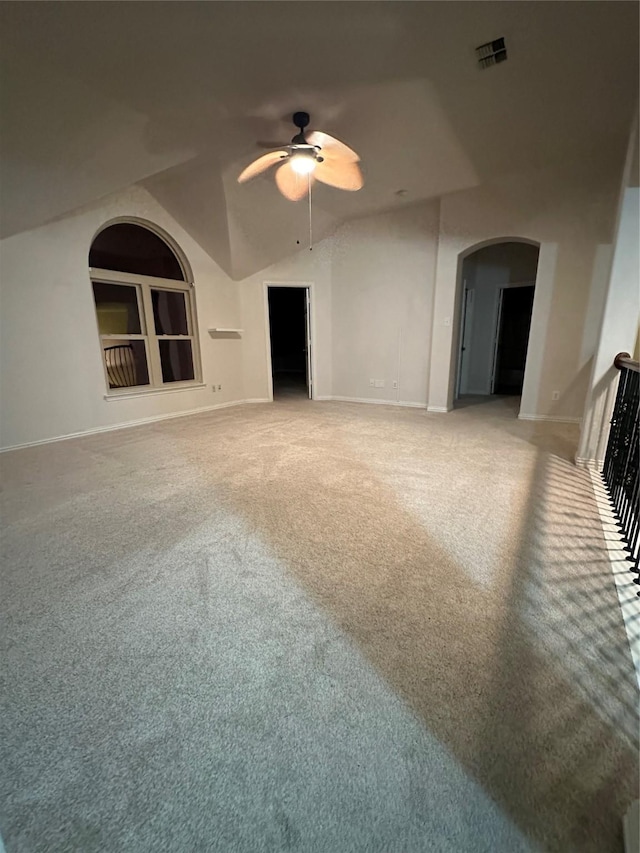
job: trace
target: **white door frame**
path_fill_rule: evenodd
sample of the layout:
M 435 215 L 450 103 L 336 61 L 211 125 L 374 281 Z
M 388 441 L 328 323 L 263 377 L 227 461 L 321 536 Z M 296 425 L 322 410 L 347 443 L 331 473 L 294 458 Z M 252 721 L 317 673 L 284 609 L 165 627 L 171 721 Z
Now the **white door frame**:
M 455 399 L 459 399 L 462 389 L 463 379 L 468 379 L 469 358 L 471 347 L 471 342 L 470 338 L 473 322 L 475 291 L 473 288 L 467 288 L 466 279 L 463 282 L 463 290 L 460 320 L 459 339 L 458 368 L 457 374 Z M 467 359 L 463 358 L 466 351 Z M 464 346 L 466 341 L 469 346 Z
M 308 347 L 310 351 L 307 355 L 307 364 L 310 369 L 310 376 L 307 377 L 310 388 L 309 398 L 313 400 L 316 396 L 315 379 L 317 375 L 315 315 L 314 304 L 314 281 L 288 281 L 266 280 L 263 284 L 266 356 L 268 387 L 268 399 L 273 403 L 273 373 L 271 353 L 271 333 L 269 317 L 269 300 L 268 295 L 270 287 L 288 287 L 305 289 L 308 295 L 307 303 L 309 312 L 308 333 L 309 338 Z
M 496 322 L 495 323 L 493 343 L 492 363 L 489 386 L 489 394 L 493 396 L 496 382 L 496 374 L 499 346 L 499 341 L 501 328 L 503 299 L 505 290 L 508 285 L 499 287 L 497 295 Z

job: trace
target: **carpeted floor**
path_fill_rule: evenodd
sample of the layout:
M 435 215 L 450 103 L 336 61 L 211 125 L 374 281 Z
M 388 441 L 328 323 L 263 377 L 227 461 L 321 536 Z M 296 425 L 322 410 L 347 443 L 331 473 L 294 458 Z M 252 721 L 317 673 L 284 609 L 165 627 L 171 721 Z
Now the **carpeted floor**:
M 291 400 L 241 407 L 4 454 L 3 541 L 0 825 L 8 853 L 181 851 L 341 853 L 519 853 L 523 851 L 610 853 L 621 850 L 620 819 L 637 788 L 637 695 L 633 668 L 588 477 L 572 466 L 576 427 L 516 421 L 512 401 L 494 399 L 444 415 L 380 406 Z

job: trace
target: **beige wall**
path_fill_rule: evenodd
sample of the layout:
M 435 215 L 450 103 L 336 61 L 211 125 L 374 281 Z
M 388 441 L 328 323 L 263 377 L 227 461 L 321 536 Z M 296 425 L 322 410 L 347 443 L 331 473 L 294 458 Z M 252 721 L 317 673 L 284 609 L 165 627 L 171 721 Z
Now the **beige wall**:
M 326 397 L 331 395 L 332 336 L 331 315 L 331 261 L 332 241 L 331 237 L 314 246 L 312 252 L 306 247 L 287 260 L 274 265 L 238 283 L 243 322 L 243 373 L 246 398 L 262 400 L 269 398 L 270 388 L 268 369 L 269 330 L 267 321 L 268 313 L 265 292 L 265 284 L 303 284 L 311 287 L 311 313 L 313 348 L 314 396 Z
M 393 402 L 398 401 L 426 405 L 431 329 L 431 320 L 438 228 L 439 202 L 430 202 L 383 215 L 369 217 L 343 225 L 335 235 L 332 270 L 333 396 Z M 384 380 L 384 388 L 370 387 L 370 379 Z
M 638 332 L 640 316 L 640 191 L 638 187 L 638 123 L 637 118 L 631 135 L 617 213 L 616 232 L 607 290 L 596 342 L 596 348 L 585 405 L 577 461 L 591 467 L 599 468 L 604 460 L 609 431 L 609 424 L 617 386 L 618 372 L 612 364 L 617 353 L 637 350 Z
M 321 243 L 240 282 L 234 282 L 146 190 L 134 187 L 55 223 L 9 238 L 0 244 L 2 271 L 2 374 L 1 443 L 4 447 L 224 404 L 269 398 L 265 283 L 310 283 L 313 295 L 315 396 L 427 405 L 433 410 L 445 410 L 452 405 L 457 340 L 459 256 L 481 243 L 519 237 L 541 244 L 522 413 L 529 416 L 574 419 L 581 417 L 608 280 L 611 235 L 618 196 L 619 175 L 597 176 L 573 164 L 565 169 L 515 176 L 432 201 L 348 222 Z M 194 272 L 205 388 L 107 402 L 86 256 L 94 233 L 107 221 L 118 216 L 145 218 L 167 231 L 182 248 Z M 207 330 L 214 326 L 243 327 L 241 338 L 212 339 Z M 369 379 L 384 380 L 384 388 L 370 387 Z M 222 384 L 223 390 L 213 395 L 211 384 Z M 552 390 L 560 390 L 560 400 L 552 401 Z
M 314 350 L 314 395 L 319 398 L 342 396 L 426 403 L 431 304 L 437 235 L 437 203 L 423 205 L 347 224 L 334 236 L 242 281 L 234 283 L 147 191 L 137 186 L 54 223 L 4 240 L 0 246 L 2 269 L 2 370 L 1 447 L 8 447 L 246 400 L 265 400 L 269 398 L 268 341 L 265 283 L 311 285 Z M 105 388 L 87 260 L 92 237 L 105 222 L 117 217 L 137 217 L 162 227 L 180 246 L 193 270 L 205 387 L 126 400 L 104 400 Z M 211 338 L 209 327 L 243 327 L 241 338 Z M 368 376 L 385 379 L 386 389 L 369 389 Z M 399 392 L 391 387 L 401 368 Z M 222 391 L 213 395 L 211 384 L 222 384 Z
M 2 356 L 0 363 L 0 446 L 7 447 L 190 410 L 243 399 L 242 340 L 214 340 L 206 330 L 213 326 L 238 326 L 241 318 L 236 285 L 144 189 L 132 188 L 67 218 L 4 240 L 0 245 L 1 326 Z M 124 400 L 105 400 L 105 384 L 92 291 L 88 270 L 88 252 L 93 237 L 102 224 L 116 217 L 137 217 L 159 225 L 179 244 L 193 272 L 202 361 L 204 387 Z M 211 384 L 222 384 L 222 391 L 213 394 Z
M 334 235 L 315 245 L 312 252 L 304 248 L 287 261 L 278 263 L 239 283 L 244 329 L 244 385 L 247 399 L 264 399 L 268 394 L 266 305 L 264 295 L 265 282 L 288 284 L 298 282 L 311 284 L 314 346 L 315 397 L 411 403 L 426 406 L 433 287 L 437 242 L 438 202 L 431 202 L 349 222 L 339 228 Z M 370 387 L 370 378 L 385 380 L 384 388 Z M 394 379 L 400 383 L 398 389 L 393 388 Z

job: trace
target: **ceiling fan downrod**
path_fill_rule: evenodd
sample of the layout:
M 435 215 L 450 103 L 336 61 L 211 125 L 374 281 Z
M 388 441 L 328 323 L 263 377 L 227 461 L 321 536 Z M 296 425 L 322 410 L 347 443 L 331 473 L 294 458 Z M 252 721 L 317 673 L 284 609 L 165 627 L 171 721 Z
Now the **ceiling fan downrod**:
M 298 112 L 294 113 L 292 119 L 295 126 L 299 129 L 299 133 L 294 136 L 292 140 L 292 144 L 307 144 L 304 134 L 304 129 L 309 125 L 310 117 L 308 113 L 299 110 Z

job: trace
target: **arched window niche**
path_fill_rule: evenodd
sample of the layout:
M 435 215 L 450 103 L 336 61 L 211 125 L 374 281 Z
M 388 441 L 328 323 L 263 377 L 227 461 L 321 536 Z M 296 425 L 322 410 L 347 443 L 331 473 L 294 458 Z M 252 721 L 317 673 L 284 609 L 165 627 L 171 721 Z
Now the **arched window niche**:
M 117 221 L 104 226 L 93 239 L 89 253 L 89 264 L 108 398 L 193 386 L 199 383 L 201 375 L 196 330 L 195 302 L 187 262 L 180 257 L 180 252 L 151 225 L 128 221 Z

